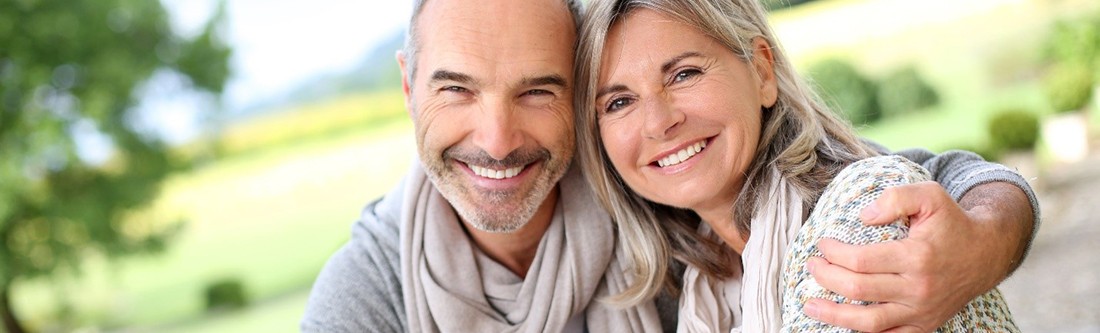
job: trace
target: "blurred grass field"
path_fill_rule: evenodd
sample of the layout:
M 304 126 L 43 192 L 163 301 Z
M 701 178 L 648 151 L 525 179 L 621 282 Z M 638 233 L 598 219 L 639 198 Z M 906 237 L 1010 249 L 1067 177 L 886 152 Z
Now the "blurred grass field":
M 226 129 L 219 160 L 171 178 L 154 208 L 134 218 L 182 219 L 187 222 L 167 251 L 160 255 L 127 259 L 109 265 L 103 258 L 90 257 L 81 275 L 17 282 L 14 295 L 16 310 L 34 329 L 68 331 L 85 327 L 132 332 L 295 332 L 311 283 L 327 257 L 348 239 L 350 227 L 362 205 L 386 192 L 398 182 L 416 153 L 411 124 L 406 115 L 400 91 L 396 90 L 357 95 L 274 113 Z M 942 104 L 921 113 L 887 120 L 858 130 L 864 135 L 893 149 L 920 146 L 937 151 L 984 142 L 986 117 L 1004 106 L 1023 106 L 1040 113 L 1048 112 L 1044 98 L 1029 69 L 1016 66 L 1038 60 L 1043 32 L 1054 17 L 1066 15 L 1088 1 L 1066 0 L 1059 3 L 1017 0 L 981 0 L 988 7 L 945 22 L 906 16 L 894 21 L 851 22 L 843 20 L 846 11 L 871 2 L 910 6 L 899 0 L 840 0 L 824 1 L 774 15 L 773 20 L 782 42 L 800 63 L 828 54 L 841 54 L 859 64 L 867 73 L 880 73 L 901 64 L 914 63 L 942 94 Z M 253 304 L 244 310 L 209 314 L 204 312 L 203 287 L 220 278 L 240 278 Z M 903 24 L 907 17 L 920 25 L 886 28 L 892 35 L 849 38 L 844 29 L 865 29 L 862 24 Z M 846 22 L 835 32 L 799 28 L 801 23 L 835 14 L 828 22 Z
M 414 139 L 407 134 L 411 129 L 400 98 L 395 101 L 392 92 L 350 97 L 330 104 L 339 108 L 321 108 L 321 112 L 285 112 L 243 127 L 249 132 L 295 132 L 299 134 L 275 134 L 263 138 L 297 137 L 276 145 L 232 155 L 170 179 L 154 208 L 144 214 L 168 220 L 181 218 L 188 222 L 165 254 L 125 260 L 112 265 L 92 257 L 80 278 L 58 278 L 20 283 L 15 303 L 18 311 L 35 327 L 48 328 L 60 317 L 83 324 L 99 323 L 111 327 L 142 327 L 155 332 L 179 326 L 181 331 L 196 332 L 209 323 L 211 331 L 225 332 L 222 327 L 236 321 L 230 318 L 255 316 L 256 327 L 242 331 L 270 331 L 260 327 L 295 328 L 308 288 L 326 258 L 345 241 L 360 207 L 396 184 L 415 154 Z M 225 314 L 197 321 L 203 314 L 205 284 L 220 278 L 236 278 L 244 281 L 247 293 L 258 304 L 240 314 Z M 302 122 L 339 128 L 360 120 L 347 114 L 364 114 L 373 120 L 355 125 L 356 130 L 319 131 L 302 134 Z M 73 311 L 67 312 L 57 303 L 53 286 L 65 288 Z M 265 128 L 255 124 L 277 124 Z

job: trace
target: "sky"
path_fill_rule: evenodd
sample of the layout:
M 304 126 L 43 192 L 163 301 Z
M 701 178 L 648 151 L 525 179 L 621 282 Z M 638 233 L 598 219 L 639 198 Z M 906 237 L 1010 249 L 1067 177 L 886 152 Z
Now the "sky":
M 227 23 L 223 35 L 233 48 L 231 67 L 233 71 L 220 102 L 223 112 L 231 113 L 286 93 L 305 80 L 329 73 L 339 73 L 350 69 L 364 58 L 366 54 L 385 38 L 404 29 L 410 14 L 412 1 L 374 0 L 227 0 Z M 138 107 L 144 110 L 135 120 L 170 143 L 182 143 L 202 133 L 202 120 L 194 110 L 219 106 L 208 97 L 186 93 L 186 83 L 170 73 L 158 73 L 145 88 L 143 102 Z M 197 35 L 217 7 L 217 0 L 161 0 L 170 14 L 176 31 L 187 37 Z
M 412 1 L 372 0 L 228 0 L 228 28 L 225 36 L 234 48 L 233 68 L 236 74 L 229 83 L 226 98 L 229 107 L 240 107 L 283 92 L 295 83 L 322 73 L 349 69 L 359 61 L 381 40 L 403 29 L 408 19 Z M 177 29 L 185 34 L 196 34 L 215 9 L 217 2 L 212 0 L 162 0 L 172 15 Z

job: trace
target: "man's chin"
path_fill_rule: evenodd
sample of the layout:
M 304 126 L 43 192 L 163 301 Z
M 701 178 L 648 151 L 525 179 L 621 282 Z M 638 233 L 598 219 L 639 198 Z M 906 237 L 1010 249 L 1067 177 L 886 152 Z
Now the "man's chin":
M 530 219 L 518 222 L 514 221 L 477 221 L 469 220 L 468 224 L 478 230 L 483 232 L 505 234 L 513 233 L 520 229 L 528 223 Z
M 461 209 L 456 208 L 456 211 L 467 224 L 483 232 L 500 233 L 510 233 L 520 229 L 528 223 L 533 215 L 534 211 L 522 205 L 505 204 L 494 206 L 481 206 L 473 205 L 473 210 Z

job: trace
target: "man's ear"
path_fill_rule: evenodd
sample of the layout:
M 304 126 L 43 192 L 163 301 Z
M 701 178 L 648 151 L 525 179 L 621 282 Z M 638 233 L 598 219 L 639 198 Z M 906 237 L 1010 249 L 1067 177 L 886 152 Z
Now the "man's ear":
M 400 50 L 395 53 L 396 60 L 400 69 L 402 88 L 405 100 L 406 109 L 412 117 L 412 107 L 410 91 L 410 86 L 407 63 L 407 54 L 403 51 Z
M 753 65 L 756 71 L 760 86 L 759 91 L 762 107 L 768 108 L 774 106 L 778 97 L 777 79 L 775 73 L 775 62 L 771 44 L 764 37 L 756 37 L 752 39 L 753 53 Z

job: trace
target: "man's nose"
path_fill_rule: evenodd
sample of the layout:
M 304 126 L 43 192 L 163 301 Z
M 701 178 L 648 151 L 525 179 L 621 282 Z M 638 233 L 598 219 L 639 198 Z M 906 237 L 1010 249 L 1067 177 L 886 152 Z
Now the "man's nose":
M 674 103 L 666 96 L 658 96 L 655 98 L 651 98 L 644 102 L 641 106 L 643 114 L 643 124 L 642 131 L 645 138 L 654 139 L 662 139 L 669 135 L 671 131 L 685 120 L 686 116 L 682 111 L 675 107 Z
M 473 144 L 486 152 L 494 159 L 503 160 L 513 151 L 522 146 L 523 142 L 523 134 L 520 128 L 523 120 L 514 112 L 515 108 L 512 104 L 504 100 L 484 100 L 482 104 L 482 111 L 477 119 L 474 118 L 475 124 L 470 124 L 474 127 Z

